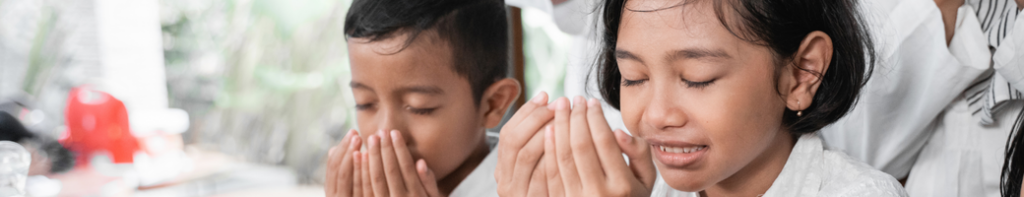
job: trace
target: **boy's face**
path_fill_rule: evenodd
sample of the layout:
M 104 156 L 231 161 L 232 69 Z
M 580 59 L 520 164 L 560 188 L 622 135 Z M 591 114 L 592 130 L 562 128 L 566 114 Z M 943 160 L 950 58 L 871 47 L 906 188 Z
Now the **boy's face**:
M 466 78 L 457 74 L 453 69 L 452 51 L 447 42 L 440 39 L 434 31 L 424 31 L 406 48 L 400 49 L 406 42 L 408 34 L 397 35 L 380 41 L 370 42 L 366 39 L 353 38 L 348 40 L 348 45 L 352 74 L 351 85 L 357 106 L 357 118 L 360 134 L 364 141 L 370 135 L 380 130 L 399 130 L 406 140 L 412 156 L 417 160 L 422 158 L 435 173 L 437 179 L 444 178 L 460 167 L 480 145 L 485 144 L 485 128 L 483 114 L 475 105 L 470 84 Z

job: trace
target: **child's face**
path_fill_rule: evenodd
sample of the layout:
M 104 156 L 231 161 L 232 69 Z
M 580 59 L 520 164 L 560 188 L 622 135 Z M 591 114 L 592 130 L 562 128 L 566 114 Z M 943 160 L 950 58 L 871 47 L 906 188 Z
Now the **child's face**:
M 474 103 L 470 84 L 466 78 L 457 74 L 453 69 L 452 51 L 446 42 L 439 39 L 434 31 L 424 31 L 404 50 L 398 51 L 405 43 L 408 34 L 401 35 L 375 42 L 369 42 L 365 39 L 350 39 L 348 45 L 352 74 L 351 85 L 357 106 L 357 118 L 360 135 L 364 139 L 380 130 L 399 130 L 406 140 L 411 153 L 415 159 L 424 159 L 435 174 L 437 179 L 445 178 L 460 166 L 480 145 L 486 145 L 483 118 Z
M 788 149 L 776 142 L 791 137 L 782 127 L 782 117 L 787 105 L 775 88 L 773 56 L 768 48 L 752 44 L 736 37 L 723 26 L 709 3 L 702 2 L 653 12 L 624 11 L 620 25 L 616 57 L 623 80 L 620 91 L 622 113 L 626 126 L 652 144 L 651 150 L 659 170 L 667 183 L 674 188 L 687 191 L 700 191 L 721 183 L 729 182 L 737 174 L 756 174 L 775 155 L 784 151 L 783 160 L 788 156 Z M 636 10 L 650 10 L 672 6 L 679 1 L 628 1 L 625 8 Z M 772 180 L 776 177 L 753 177 Z

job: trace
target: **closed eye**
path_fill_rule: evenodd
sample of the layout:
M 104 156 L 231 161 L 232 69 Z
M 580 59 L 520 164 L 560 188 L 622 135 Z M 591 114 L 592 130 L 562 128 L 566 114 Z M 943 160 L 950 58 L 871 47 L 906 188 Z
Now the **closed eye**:
M 429 115 L 439 108 L 422 108 L 406 107 L 407 110 L 415 114 L 420 115 Z
M 649 80 L 647 79 L 633 80 L 625 79 L 627 78 L 622 78 L 623 80 L 621 85 L 626 87 L 633 86 L 641 85 Z
M 688 86 L 686 87 L 692 88 L 703 89 L 713 84 L 714 81 L 715 83 L 715 79 L 710 80 L 706 81 L 699 82 L 695 82 L 684 79 L 681 80 Z
M 371 109 L 373 107 L 373 103 L 368 103 L 364 104 L 358 104 L 356 105 L 356 109 L 362 111 L 360 110 L 364 110 Z

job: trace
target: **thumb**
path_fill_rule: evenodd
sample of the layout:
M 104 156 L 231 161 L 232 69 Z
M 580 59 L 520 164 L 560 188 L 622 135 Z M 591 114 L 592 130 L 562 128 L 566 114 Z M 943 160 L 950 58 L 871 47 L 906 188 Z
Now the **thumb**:
M 616 129 L 615 132 L 616 140 L 620 148 L 629 158 L 629 165 L 634 174 L 640 181 L 643 185 L 649 189 L 653 187 L 657 172 L 652 160 L 649 146 L 646 141 L 637 137 L 631 136 L 620 129 Z
M 423 186 L 427 193 L 431 197 L 441 197 L 443 196 L 439 191 L 436 180 L 435 175 L 432 170 L 430 170 L 424 160 L 421 159 L 416 162 L 416 167 L 418 176 Z

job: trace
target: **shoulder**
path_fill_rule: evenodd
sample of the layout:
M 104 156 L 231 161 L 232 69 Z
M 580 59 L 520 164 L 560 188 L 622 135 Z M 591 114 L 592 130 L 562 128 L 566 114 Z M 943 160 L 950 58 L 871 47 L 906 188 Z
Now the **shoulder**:
M 862 162 L 853 159 L 843 152 L 825 149 L 823 153 L 822 167 L 826 170 L 828 175 L 823 182 L 820 194 L 825 194 L 829 196 L 882 196 L 903 197 L 907 196 L 906 192 L 902 185 L 894 178 L 888 174 L 873 168 Z

